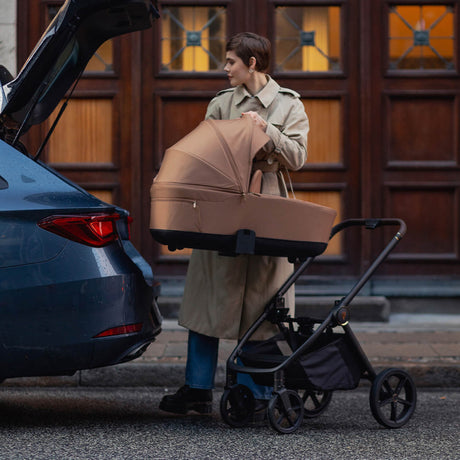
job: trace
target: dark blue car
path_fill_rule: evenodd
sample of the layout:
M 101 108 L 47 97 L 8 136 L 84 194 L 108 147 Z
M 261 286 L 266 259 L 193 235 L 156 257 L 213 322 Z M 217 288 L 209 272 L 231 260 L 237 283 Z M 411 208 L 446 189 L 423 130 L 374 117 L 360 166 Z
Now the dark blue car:
M 1 87 L 0 92 L 0 380 L 11 377 L 73 374 L 77 370 L 116 364 L 139 356 L 160 332 L 161 318 L 155 300 L 160 292 L 150 267 L 129 241 L 129 212 L 102 202 L 39 161 L 39 152 L 27 152 L 20 139 L 30 126 L 45 121 L 82 72 L 87 63 L 102 42 L 114 36 L 150 27 L 158 13 L 149 0 L 67 0 L 46 31 L 17 77 L 13 79 L 6 69 L 0 68 Z

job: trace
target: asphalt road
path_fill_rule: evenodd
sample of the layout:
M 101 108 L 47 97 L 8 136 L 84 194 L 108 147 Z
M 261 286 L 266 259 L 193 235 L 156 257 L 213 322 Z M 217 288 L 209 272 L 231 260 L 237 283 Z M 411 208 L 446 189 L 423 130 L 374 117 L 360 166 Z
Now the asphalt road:
M 417 410 L 410 422 L 401 429 L 391 430 L 380 427 L 370 413 L 367 389 L 334 393 L 330 406 L 320 417 L 305 422 L 295 433 L 284 435 L 277 433 L 264 422 L 245 428 L 231 428 L 222 421 L 218 412 L 219 392 L 215 396 L 215 412 L 209 416 L 190 415 L 185 417 L 170 415 L 158 410 L 159 400 L 166 390 L 162 388 L 34 388 L 0 387 L 0 459 L 7 459 L 265 459 L 436 459 L 460 459 L 460 390 L 419 390 Z

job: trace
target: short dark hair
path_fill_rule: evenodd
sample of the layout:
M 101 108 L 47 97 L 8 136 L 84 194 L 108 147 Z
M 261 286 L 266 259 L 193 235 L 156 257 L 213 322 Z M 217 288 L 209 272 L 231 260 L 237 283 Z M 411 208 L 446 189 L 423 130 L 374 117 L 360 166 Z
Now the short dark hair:
M 241 59 L 245 65 L 249 67 L 249 61 L 251 57 L 255 57 L 256 61 L 256 70 L 262 72 L 268 70 L 270 64 L 271 50 L 271 42 L 266 38 L 251 32 L 242 32 L 231 37 L 227 43 L 226 47 L 226 51 L 234 51 L 237 56 Z

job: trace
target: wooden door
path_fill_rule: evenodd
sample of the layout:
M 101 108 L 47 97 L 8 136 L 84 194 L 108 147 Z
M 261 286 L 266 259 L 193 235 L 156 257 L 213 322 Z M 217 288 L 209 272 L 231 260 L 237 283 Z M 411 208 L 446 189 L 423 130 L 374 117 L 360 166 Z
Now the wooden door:
M 354 25 L 353 11 L 357 9 L 357 1 L 271 1 L 267 0 L 243 1 L 170 1 L 160 1 L 162 19 L 151 33 L 144 36 L 143 49 L 143 147 L 145 163 L 143 187 L 144 211 L 149 209 L 148 191 L 154 174 L 160 166 L 164 150 L 194 128 L 204 117 L 207 105 L 216 92 L 229 86 L 223 70 L 226 39 L 236 32 L 253 31 L 270 38 L 273 48 L 273 58 L 270 73 L 281 85 L 296 90 L 304 102 L 311 126 L 308 160 L 303 169 L 291 175 L 297 199 L 310 200 L 336 208 L 339 214 L 338 218 L 360 215 L 360 202 L 358 66 L 359 32 Z M 315 270 L 316 274 L 328 274 L 334 262 L 336 275 L 354 273 L 359 268 L 361 255 L 358 235 L 350 235 L 331 244 Z M 189 251 L 171 253 L 156 244 L 146 236 L 143 240 L 143 253 L 150 255 L 156 272 L 165 275 L 179 275 L 185 272 Z
M 389 262 L 380 272 L 388 276 L 436 278 L 434 283 L 460 275 L 460 224 L 459 220 L 460 188 L 460 154 L 459 135 L 460 129 L 459 40 L 460 1 L 385 1 L 363 3 L 363 14 L 372 26 L 369 39 L 363 47 L 363 69 L 369 77 L 364 92 L 368 102 L 363 104 L 363 131 L 365 138 L 363 149 L 363 190 L 371 195 L 365 211 L 388 216 L 402 217 L 408 225 L 407 235 L 389 258 Z M 419 288 L 427 289 L 424 281 L 419 284 Z

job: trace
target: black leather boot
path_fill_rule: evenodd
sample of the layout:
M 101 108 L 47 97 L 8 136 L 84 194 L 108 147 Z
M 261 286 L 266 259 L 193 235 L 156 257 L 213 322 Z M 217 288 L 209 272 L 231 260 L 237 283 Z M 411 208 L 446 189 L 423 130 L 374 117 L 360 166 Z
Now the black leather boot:
M 162 398 L 159 407 L 162 410 L 178 414 L 186 414 L 190 409 L 201 414 L 210 414 L 212 411 L 212 390 L 195 389 L 191 388 L 187 385 L 183 385 L 174 395 L 167 395 Z

